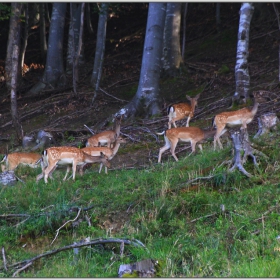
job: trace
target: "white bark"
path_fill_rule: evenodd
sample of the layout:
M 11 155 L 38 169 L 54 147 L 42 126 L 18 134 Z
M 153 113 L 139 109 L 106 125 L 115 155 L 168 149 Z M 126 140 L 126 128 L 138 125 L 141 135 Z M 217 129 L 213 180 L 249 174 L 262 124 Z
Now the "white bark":
M 240 97 L 244 97 L 244 101 L 246 102 L 249 94 L 250 80 L 249 72 L 248 67 L 249 43 L 249 36 L 250 24 L 254 9 L 253 4 L 251 3 L 242 3 L 240 11 L 240 17 L 238 35 L 237 51 L 236 60 L 235 72 L 236 86 L 236 91 L 234 95 L 233 100 L 238 100 Z
M 160 107 L 159 83 L 160 73 L 162 62 L 161 62 L 163 47 L 163 40 L 164 24 L 166 12 L 166 3 L 152 2 L 149 5 L 148 18 L 147 22 L 145 39 L 143 53 L 141 70 L 138 88 L 135 96 L 128 105 L 120 110 L 117 114 L 122 115 L 122 114 L 126 117 L 142 116 L 147 117 L 162 113 L 161 112 Z

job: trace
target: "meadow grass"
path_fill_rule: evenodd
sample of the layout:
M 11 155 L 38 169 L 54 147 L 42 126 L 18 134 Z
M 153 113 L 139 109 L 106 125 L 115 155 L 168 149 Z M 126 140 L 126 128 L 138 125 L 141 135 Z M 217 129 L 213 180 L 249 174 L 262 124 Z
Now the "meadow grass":
M 163 164 L 152 164 L 148 167 L 140 169 L 109 170 L 108 176 L 104 173 L 99 174 L 97 165 L 86 171 L 83 176 L 77 175 L 76 180 L 62 181 L 65 170 L 61 169 L 54 172 L 54 179 L 45 184 L 42 180 L 36 184 L 35 178 L 40 169 L 18 168 L 17 173 L 26 183 L 19 182 L 13 187 L 2 186 L 0 190 L 1 200 L 0 208 L 1 214 L 24 214 L 29 216 L 0 219 L 0 236 L 1 244 L 5 249 L 8 265 L 31 258 L 48 251 L 72 244 L 86 238 L 121 238 L 141 241 L 146 247 L 125 245 L 124 255 L 120 255 L 120 244 L 110 244 L 79 248 L 78 255 L 72 250 L 64 251 L 46 258 L 42 258 L 20 273 L 20 277 L 116 277 L 120 264 L 131 263 L 149 258 L 159 261 L 161 269 L 158 275 L 164 277 L 279 277 L 280 243 L 277 238 L 280 231 L 279 200 L 280 196 L 278 140 L 271 144 L 270 151 L 273 155 L 268 160 L 258 157 L 259 171 L 249 159 L 244 167 L 255 176 L 248 178 L 236 170 L 231 173 L 227 171 L 232 157 L 231 147 L 218 151 L 213 151 L 212 145 L 205 145 L 203 151 L 189 157 L 184 153 L 180 153 L 178 163 L 166 153 L 163 157 Z M 0 277 L 10 277 L 16 269 L 3 270 L 3 259 L 0 259 Z M 77 209 L 91 207 L 88 211 L 83 211 L 78 218 L 78 225 L 67 221 L 76 219 Z M 57 231 L 64 223 L 68 224 L 61 229 L 56 237 Z

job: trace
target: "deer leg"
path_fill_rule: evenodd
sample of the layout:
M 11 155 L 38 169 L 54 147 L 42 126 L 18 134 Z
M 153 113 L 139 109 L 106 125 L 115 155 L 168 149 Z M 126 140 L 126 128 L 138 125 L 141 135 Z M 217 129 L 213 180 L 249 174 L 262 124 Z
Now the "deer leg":
M 176 155 L 175 156 L 175 151 L 178 141 L 179 140 L 172 142 L 171 143 L 171 148 L 170 148 L 172 156 L 173 156 L 176 161 L 178 161 L 178 159 Z
M 220 140 L 220 136 L 221 136 L 228 130 L 224 128 L 226 127 L 225 126 L 221 129 L 222 128 L 218 129 L 218 127 L 215 135 L 214 138 L 214 151 L 216 148 L 216 142 L 218 142 L 220 149 L 224 149 L 223 148 L 222 144 Z
M 186 126 L 187 127 L 189 127 L 190 115 L 189 115 L 187 119 Z
M 55 165 L 52 166 L 48 165 L 48 166 L 44 171 L 44 180 L 46 184 L 48 181 L 49 174 L 53 172 L 56 168 L 57 166 L 55 162 Z
M 158 162 L 159 164 L 161 161 L 161 157 L 163 152 L 164 152 L 170 148 L 170 143 L 167 139 L 165 145 L 166 146 L 161 147 L 159 151 Z
M 66 173 L 63 179 L 63 181 L 65 181 L 69 172 L 70 172 L 70 165 L 67 165 L 67 168 Z M 71 178 L 70 176 L 69 179 Z
M 100 163 L 99 173 L 101 173 L 103 165 L 103 163 Z M 105 168 L 105 173 L 106 171 L 106 166 Z

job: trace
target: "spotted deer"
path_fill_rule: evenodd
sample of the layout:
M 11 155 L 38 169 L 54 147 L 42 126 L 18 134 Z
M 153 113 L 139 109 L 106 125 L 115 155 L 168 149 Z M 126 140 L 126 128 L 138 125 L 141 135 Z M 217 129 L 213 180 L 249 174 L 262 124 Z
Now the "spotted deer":
M 249 124 L 253 119 L 257 112 L 259 104 L 255 98 L 254 103 L 252 109 L 247 108 L 249 107 L 244 108 L 234 111 L 224 112 L 217 114 L 214 118 L 213 122 L 213 126 L 216 126 L 216 133 L 214 137 L 214 151 L 216 148 L 216 143 L 217 141 L 221 150 L 223 148 L 222 144 L 220 140 L 220 136 L 221 136 L 226 132 L 228 127 L 242 126 L 240 127 L 243 129 L 247 129 L 247 124 Z
M 72 176 L 75 181 L 76 167 L 85 163 L 103 163 L 106 167 L 110 167 L 110 163 L 105 155 L 99 152 L 99 156 L 91 156 L 85 153 L 79 148 L 73 147 L 61 146 L 63 147 L 52 147 L 47 149 L 43 151 L 43 155 L 44 161 L 47 166 L 42 173 L 37 176 L 37 182 L 44 177 L 45 184 L 48 182 L 48 178 L 54 171 L 58 165 L 67 165 L 67 170 L 65 176 L 63 179 L 65 181 L 70 170 L 70 166 L 72 165 Z
M 159 151 L 158 160 L 158 164 L 159 162 L 160 164 L 162 155 L 166 150 L 170 149 L 172 155 L 177 162 L 179 160 L 175 154 L 175 150 L 177 145 L 179 141 L 186 142 L 190 142 L 192 151 L 189 155 L 190 155 L 195 152 L 196 145 L 197 143 L 199 147 L 202 152 L 202 147 L 201 143 L 205 140 L 210 137 L 213 137 L 215 133 L 215 130 L 203 130 L 197 127 L 181 127 L 177 128 L 172 128 L 162 132 L 163 133 L 156 133 L 159 135 L 164 135 L 165 142 L 165 146 L 161 147 Z
M 168 125 L 168 129 L 172 128 L 171 127 L 171 123 L 176 129 L 176 121 L 182 120 L 183 119 L 187 117 L 186 127 L 190 127 L 189 126 L 190 119 L 194 116 L 195 107 L 197 106 L 197 101 L 200 96 L 200 93 L 193 98 L 192 98 L 187 95 L 186 94 L 186 98 L 190 101 L 190 105 L 189 103 L 178 103 L 168 107 L 168 116 L 169 120 Z
M 95 147 L 102 146 L 106 145 L 111 148 L 120 134 L 121 118 L 120 116 L 120 118 L 116 118 L 116 121 L 114 130 L 110 130 L 104 131 L 92 136 L 88 139 L 86 143 L 86 147 Z
M 120 137 L 119 136 L 116 140 L 114 145 L 113 148 L 105 147 L 86 147 L 81 149 L 83 152 L 92 156 L 96 156 L 100 154 L 101 151 L 106 157 L 107 157 L 109 161 L 112 160 L 118 151 L 121 143 L 126 143 L 126 141 L 124 138 Z M 100 164 L 99 174 L 101 172 L 103 165 L 102 161 Z M 105 172 L 107 175 L 107 168 L 105 165 Z M 81 170 L 83 167 L 82 165 Z
M 43 168 L 41 159 L 41 155 L 37 153 L 21 152 L 14 152 L 16 153 L 11 153 L 4 156 L 3 160 L 0 163 L 4 162 L 6 164 L 1 164 L 1 166 L 2 172 L 15 170 L 19 165 L 23 165 L 28 166 L 32 168 L 38 168 L 40 163 L 42 168 Z

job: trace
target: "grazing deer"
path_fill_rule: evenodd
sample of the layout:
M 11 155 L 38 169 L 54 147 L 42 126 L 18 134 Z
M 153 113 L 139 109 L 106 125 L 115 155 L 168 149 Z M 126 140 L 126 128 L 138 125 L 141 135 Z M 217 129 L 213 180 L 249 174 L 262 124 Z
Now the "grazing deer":
M 189 123 L 190 119 L 194 116 L 195 107 L 197 106 L 197 101 L 200 96 L 200 94 L 199 94 L 192 98 L 187 95 L 186 96 L 187 99 L 191 102 L 190 104 L 186 103 L 178 103 L 171 106 L 169 106 L 168 111 L 169 122 L 168 123 L 168 129 L 171 129 L 171 125 L 172 123 L 175 128 L 177 127 L 175 122 L 177 121 L 185 118 L 188 117 L 186 124 L 186 127 L 189 127 Z
M 43 156 L 44 160 L 47 164 L 47 166 L 40 175 L 37 176 L 37 182 L 44 177 L 45 184 L 47 182 L 48 178 L 54 171 L 58 165 L 67 165 L 67 170 L 64 178 L 62 179 L 65 181 L 70 170 L 70 166 L 72 165 L 72 176 L 74 181 L 75 179 L 76 167 L 85 163 L 97 163 L 102 162 L 106 167 L 110 167 L 110 164 L 107 158 L 101 153 L 99 153 L 99 156 L 91 156 L 85 153 L 79 148 L 73 147 L 61 146 L 63 147 L 52 147 L 47 149 L 43 151 Z
M 96 156 L 100 154 L 101 151 L 108 159 L 110 161 L 116 154 L 117 153 L 121 143 L 126 143 L 126 140 L 121 137 L 118 137 L 116 140 L 114 145 L 113 148 L 105 147 L 86 147 L 81 149 L 83 152 L 92 156 Z M 102 169 L 103 165 L 103 164 L 101 161 L 99 172 L 100 173 Z M 105 165 L 105 172 L 107 175 L 107 168 Z M 83 169 L 84 165 L 80 168 Z
M 252 110 L 247 107 L 235 111 L 223 112 L 215 116 L 213 122 L 213 126 L 216 126 L 216 133 L 214 137 L 214 151 L 216 148 L 216 143 L 217 141 L 221 150 L 223 147 L 221 142 L 220 141 L 220 136 L 224 134 L 227 130 L 227 127 L 241 126 L 242 129 L 247 129 L 247 124 L 249 124 L 253 119 L 257 112 L 259 104 L 255 98 L 254 103 Z
M 94 135 L 87 140 L 86 147 L 96 147 L 106 145 L 110 148 L 111 148 L 118 137 L 119 137 L 120 133 L 120 129 L 121 121 L 122 117 L 118 118 L 116 118 L 115 130 L 110 130 L 104 131 L 95 135 Z
M 189 155 L 190 155 L 195 152 L 195 148 L 197 143 L 201 151 L 202 147 L 201 142 L 206 139 L 210 137 L 213 137 L 215 133 L 215 130 L 211 130 L 205 131 L 197 127 L 180 127 L 178 128 L 172 128 L 162 132 L 163 133 L 156 133 L 159 135 L 164 135 L 165 142 L 165 146 L 161 147 L 159 151 L 158 162 L 159 164 L 161 161 L 161 157 L 163 152 L 170 148 L 172 156 L 173 156 L 176 161 L 178 161 L 178 159 L 176 155 L 175 154 L 175 150 L 177 145 L 179 141 L 186 142 L 190 142 L 192 151 Z
M 5 165 L 1 165 L 2 172 L 15 170 L 18 166 L 19 165 L 23 165 L 28 166 L 32 168 L 38 168 L 40 162 L 43 169 L 43 163 L 41 160 L 41 155 L 36 153 L 31 153 L 25 152 L 27 153 L 21 152 L 14 152 L 16 153 L 11 153 L 4 156 L 3 160 L 0 163 L 5 162 Z

